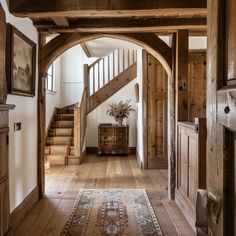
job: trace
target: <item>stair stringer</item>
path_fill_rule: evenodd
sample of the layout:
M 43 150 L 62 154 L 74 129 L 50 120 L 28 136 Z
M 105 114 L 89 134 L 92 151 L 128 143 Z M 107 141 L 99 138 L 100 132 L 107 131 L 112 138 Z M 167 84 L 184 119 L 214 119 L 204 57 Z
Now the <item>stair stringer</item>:
M 88 114 L 91 112 L 102 103 L 113 95 L 135 78 L 137 77 L 137 63 L 135 62 L 122 72 L 113 79 L 106 84 L 96 92 L 87 99 L 87 109 L 86 114 Z

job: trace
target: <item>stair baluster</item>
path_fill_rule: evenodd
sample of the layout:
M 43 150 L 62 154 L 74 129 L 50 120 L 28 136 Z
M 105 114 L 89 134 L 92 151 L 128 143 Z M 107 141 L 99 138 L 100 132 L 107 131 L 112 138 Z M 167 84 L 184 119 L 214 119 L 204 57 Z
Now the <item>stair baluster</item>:
M 137 50 L 133 49 L 132 50 L 128 49 L 118 49 L 113 51 L 107 55 L 101 58 L 100 58 L 90 65 L 88 67 L 89 78 L 89 82 L 90 86 L 88 88 L 88 96 L 92 95 L 104 86 L 118 75 L 128 68 L 130 66 L 136 62 L 137 55 Z M 107 66 L 107 71 L 106 69 Z

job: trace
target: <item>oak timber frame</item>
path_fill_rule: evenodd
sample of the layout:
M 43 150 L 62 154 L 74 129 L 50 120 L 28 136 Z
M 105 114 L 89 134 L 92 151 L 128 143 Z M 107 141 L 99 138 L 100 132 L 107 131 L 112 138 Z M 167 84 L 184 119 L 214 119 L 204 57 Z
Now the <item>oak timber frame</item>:
M 45 135 L 45 98 L 44 79 L 48 68 L 53 61 L 64 52 L 75 45 L 89 41 L 97 38 L 106 37 L 115 38 L 128 41 L 142 47 L 155 57 L 164 67 L 168 75 L 168 148 L 168 184 L 169 198 L 174 199 L 175 187 L 175 110 L 175 74 L 173 73 L 172 62 L 175 61 L 175 54 L 172 49 L 175 45 L 175 37 L 173 37 L 172 44 L 172 48 L 162 41 L 159 37 L 154 34 L 150 33 L 143 34 L 139 33 L 119 34 L 92 34 L 70 33 L 65 33 L 57 36 L 46 44 L 44 35 L 39 34 L 39 58 L 38 103 L 38 181 L 40 192 L 40 197 L 43 197 L 45 189 L 44 184 L 45 179 L 44 166 Z

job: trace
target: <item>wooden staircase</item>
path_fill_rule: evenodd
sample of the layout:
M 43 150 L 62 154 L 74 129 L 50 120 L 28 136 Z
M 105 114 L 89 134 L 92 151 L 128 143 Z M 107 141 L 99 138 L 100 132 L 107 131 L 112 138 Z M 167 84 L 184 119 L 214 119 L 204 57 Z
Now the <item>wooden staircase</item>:
M 85 65 L 85 72 L 84 76 L 85 80 L 85 86 L 87 89 L 87 114 L 94 110 L 98 106 L 126 85 L 135 78 L 137 77 L 137 62 L 136 64 L 137 56 L 137 50 L 117 49 L 104 57 L 99 59 L 90 65 Z
M 52 122 L 51 123 L 46 140 L 45 149 L 45 159 L 50 162 L 50 165 L 60 165 L 75 164 L 79 164 L 79 159 L 74 156 L 74 108 L 69 108 L 65 109 L 57 109 Z
M 90 65 L 84 65 L 84 85 L 83 94 L 80 103 L 73 106 L 73 105 L 66 108 L 57 109 L 50 126 L 45 144 L 45 160 L 49 162 L 52 165 L 57 165 L 80 164 L 84 157 L 86 148 L 85 141 L 87 121 L 87 115 L 103 102 L 127 84 L 137 76 L 136 50 L 122 50 L 118 49 L 104 57 L 99 59 Z

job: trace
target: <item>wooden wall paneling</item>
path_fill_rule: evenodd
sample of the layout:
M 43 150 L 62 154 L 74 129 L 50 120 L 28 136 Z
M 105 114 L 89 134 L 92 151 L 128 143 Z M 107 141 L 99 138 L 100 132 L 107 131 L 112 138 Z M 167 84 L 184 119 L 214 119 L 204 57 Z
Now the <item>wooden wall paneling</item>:
M 220 196 L 222 202 L 224 201 L 223 194 L 224 185 L 223 184 L 223 168 L 224 150 L 223 152 L 224 129 L 222 125 L 220 125 L 216 122 L 217 114 L 217 99 L 216 92 L 218 87 L 218 83 L 222 76 L 219 76 L 220 71 L 218 70 L 225 66 L 222 65 L 222 63 L 218 69 L 218 56 L 220 52 L 221 45 L 219 39 L 221 34 L 218 29 L 219 25 L 218 24 L 222 16 L 222 11 L 220 10 L 219 3 L 224 1 L 218 0 L 208 0 L 208 7 L 209 11 L 208 16 L 208 38 L 207 61 L 207 128 L 207 190 Z M 215 236 L 220 236 L 224 235 L 223 230 L 223 217 L 224 207 L 222 207 L 218 217 L 218 223 L 216 224 L 213 222 L 210 214 L 208 211 L 208 232 Z
M 217 84 L 218 85 L 217 98 L 217 121 L 221 124 L 236 132 L 236 69 L 236 55 L 235 57 L 236 49 L 235 43 L 236 35 L 235 25 L 236 3 L 233 1 L 229 0 L 227 1 L 219 1 L 220 16 L 218 20 L 219 25 L 218 28 L 218 33 L 219 41 L 221 45 L 218 51 L 218 74 L 219 76 Z
M 181 210 L 189 222 L 193 229 L 195 228 L 196 213 L 195 209 L 197 189 L 206 189 L 206 118 L 196 118 L 195 123 L 185 122 L 179 122 L 178 125 L 177 157 L 177 176 L 176 197 L 175 199 Z
M 168 164 L 167 147 L 167 93 L 168 77 L 166 72 L 162 65 L 152 55 L 148 55 L 148 92 L 147 90 L 148 96 L 147 110 L 148 114 L 147 118 L 148 120 L 148 134 L 147 138 L 148 142 L 148 168 L 167 168 Z
M 9 129 L 5 127 L 5 128 L 0 129 L 0 146 L 1 150 L 0 157 L 0 235 L 3 236 L 6 234 L 9 229 L 9 221 L 10 211 L 9 206 L 10 202 L 9 197 L 9 190 L 8 161 L 8 145 L 6 142 L 8 135 Z
M 7 94 L 7 90 L 5 68 L 5 60 L 6 42 L 6 24 L 5 13 L 0 3 L 0 27 L 1 31 L 0 38 L 0 104 L 5 104 L 6 102 Z
M 227 15 L 226 20 L 227 24 L 226 29 L 227 29 L 226 36 L 227 37 L 226 39 L 227 51 L 226 49 L 227 56 L 226 54 L 227 60 L 227 71 L 228 77 L 227 75 L 228 80 L 228 84 L 232 84 L 236 85 L 236 46 L 235 42 L 236 36 L 235 17 L 236 11 L 236 1 L 228 0 L 226 1 L 227 7 L 226 5 L 227 9 L 226 10 L 228 14 Z
M 6 235 L 9 229 L 10 217 L 10 207 L 9 186 L 9 158 L 8 154 L 9 142 L 9 126 L 8 128 L 9 122 L 9 110 L 15 109 L 13 108 L 16 106 L 12 105 L 0 104 L 0 236 L 2 236 Z
M 193 51 L 189 53 L 189 66 L 188 70 L 189 78 L 188 76 L 189 96 L 189 121 L 194 122 L 195 117 L 205 118 L 206 116 L 206 52 L 204 51 L 197 51 L 195 52 Z

